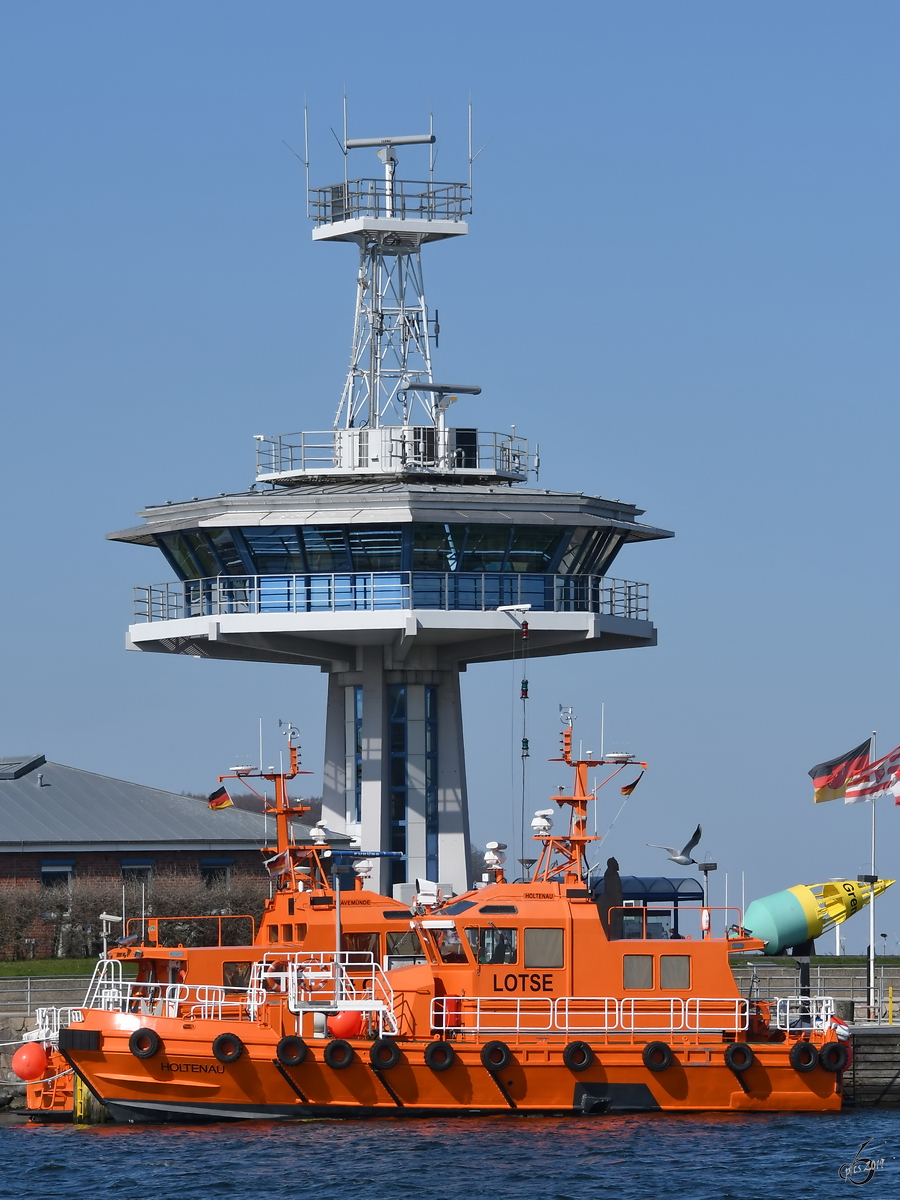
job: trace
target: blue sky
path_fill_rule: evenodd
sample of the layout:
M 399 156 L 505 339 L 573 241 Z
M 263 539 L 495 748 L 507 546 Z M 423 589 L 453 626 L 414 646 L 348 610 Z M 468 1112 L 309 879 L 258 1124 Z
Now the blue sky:
M 677 538 L 624 551 L 616 573 L 649 582 L 659 648 L 532 664 L 530 807 L 539 807 L 560 772 L 542 761 L 556 750 L 558 703 L 574 704 L 585 746 L 598 750 L 600 701 L 606 702 L 608 737 L 652 764 L 609 838 L 609 851 L 634 873 L 661 872 L 665 860 L 643 843 L 682 841 L 702 819 L 706 850 L 749 895 L 868 869 L 868 810 L 812 804 L 806 769 L 878 732 L 883 750 L 899 743 L 896 539 L 899 11 L 890 3 L 502 3 L 423 7 L 413 16 L 356 3 L 52 3 L 0 4 L 0 59 L 3 619 L 2 753 L 38 750 L 58 761 L 173 789 L 204 790 L 235 756 L 253 752 L 260 715 L 273 746 L 278 716 L 302 725 L 308 766 L 320 770 L 324 678 L 314 671 L 124 653 L 132 585 L 170 577 L 160 555 L 103 541 L 145 503 L 244 489 L 252 479 L 253 434 L 329 426 L 347 364 L 354 266 L 351 248 L 313 245 L 303 209 L 302 170 L 281 142 L 300 148 L 304 92 L 310 104 L 313 183 L 341 176 L 333 135 L 346 83 L 352 135 L 425 128 L 433 106 L 439 140 L 438 176 L 464 177 L 466 99 L 473 94 L 477 145 L 493 138 L 476 165 L 476 208 L 466 241 L 432 248 L 425 259 L 430 301 L 441 309 L 440 373 L 479 382 L 485 391 L 458 415 L 500 430 L 512 423 L 542 447 L 542 484 L 630 499 Z M 473 667 L 464 678 L 472 818 L 478 839 L 509 835 L 509 719 L 516 683 L 508 665 Z M 900 873 L 900 812 L 880 808 L 880 874 Z M 879 909 L 891 946 L 900 935 L 900 895 Z M 847 944 L 865 944 L 864 921 Z M 603 804 L 601 829 L 619 805 Z

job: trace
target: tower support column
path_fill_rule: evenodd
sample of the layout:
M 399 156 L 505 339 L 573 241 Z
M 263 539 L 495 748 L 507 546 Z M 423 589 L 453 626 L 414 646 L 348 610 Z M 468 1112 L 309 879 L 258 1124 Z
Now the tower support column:
M 359 837 L 363 849 L 391 849 L 404 854 L 403 859 L 372 859 L 371 887 L 389 895 L 397 885 L 425 877 L 463 892 L 469 885 L 469 839 L 462 724 L 458 670 L 395 669 L 380 646 L 358 647 L 356 670 L 330 674 L 326 715 L 323 816 L 330 828 Z

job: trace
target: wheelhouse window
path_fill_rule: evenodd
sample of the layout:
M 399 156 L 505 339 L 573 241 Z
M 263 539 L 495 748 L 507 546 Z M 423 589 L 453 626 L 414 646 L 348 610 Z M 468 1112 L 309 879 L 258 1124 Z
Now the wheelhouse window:
M 387 932 L 386 937 L 387 954 L 391 956 L 410 957 L 422 957 L 422 949 L 419 937 L 416 931 L 410 929 L 396 932 Z
M 650 990 L 653 986 L 653 955 L 623 955 L 623 989 L 628 990 Z
M 249 986 L 252 965 L 251 961 L 230 961 L 223 963 L 223 983 L 224 987 L 245 988 Z
M 660 989 L 669 989 L 686 990 L 690 989 L 690 955 L 671 955 L 665 954 L 660 956 Z
M 436 929 L 432 931 L 435 943 L 443 963 L 465 963 L 467 959 L 464 943 L 455 927 L 450 929 Z
M 517 960 L 517 929 L 491 926 L 486 928 L 478 928 L 468 927 L 465 932 L 473 953 L 480 964 L 491 965 L 514 964 Z
M 377 932 L 342 932 L 341 942 L 342 950 L 349 952 L 371 954 L 376 960 L 379 953 L 379 936 Z
M 562 968 L 564 964 L 564 931 L 560 928 L 525 928 L 524 933 L 524 948 L 525 960 L 524 964 L 526 968 Z

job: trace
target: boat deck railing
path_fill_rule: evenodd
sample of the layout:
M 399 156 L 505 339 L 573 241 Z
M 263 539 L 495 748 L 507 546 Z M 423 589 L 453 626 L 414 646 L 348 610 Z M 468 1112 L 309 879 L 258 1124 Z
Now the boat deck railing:
M 741 1033 L 748 1029 L 750 1004 L 741 997 L 564 997 L 506 998 L 453 996 L 435 998 L 430 1006 L 433 1031 L 462 1037 L 490 1034 L 568 1033 L 593 1034 L 704 1034 Z
M 649 621 L 648 584 L 595 575 L 569 575 L 516 572 L 451 572 L 375 571 L 361 572 L 234 576 L 230 575 L 141 586 L 134 588 L 134 615 L 137 622 L 169 621 L 189 618 L 244 614 L 291 613 L 323 613 L 425 609 L 448 611 L 491 611 L 503 606 L 527 604 L 535 611 L 564 612 L 587 612 L 643 621 Z
M 370 952 L 343 951 L 338 954 L 334 952 L 284 954 L 268 953 L 253 965 L 249 990 L 262 997 L 261 1003 L 271 998 L 286 995 L 288 1010 L 295 1014 L 320 1011 L 337 1012 L 344 1010 L 356 1011 L 377 1024 L 380 1035 L 399 1033 L 395 994 L 380 965 Z
M 775 1028 L 786 1031 L 803 1028 L 825 1030 L 835 1012 L 835 1002 L 833 997 L 825 996 L 799 997 L 776 998 L 775 1003 L 775 1010 L 772 1023 Z

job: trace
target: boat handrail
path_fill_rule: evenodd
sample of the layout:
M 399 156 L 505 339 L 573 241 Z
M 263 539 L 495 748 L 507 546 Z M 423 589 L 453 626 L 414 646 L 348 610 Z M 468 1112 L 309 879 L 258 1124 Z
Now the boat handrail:
M 515 1034 L 542 1031 L 589 1034 L 618 1032 L 623 1034 L 742 1032 L 749 1027 L 749 1003 L 742 997 L 625 997 L 599 996 L 550 998 L 441 996 L 433 999 L 431 1005 L 432 1030 L 459 1035 L 497 1033 Z
M 817 1030 L 826 1030 L 835 1011 L 835 999 L 830 996 L 815 996 L 811 997 L 795 996 L 775 999 L 775 1011 L 772 1023 L 775 1028 L 785 1031 L 807 1028 Z

